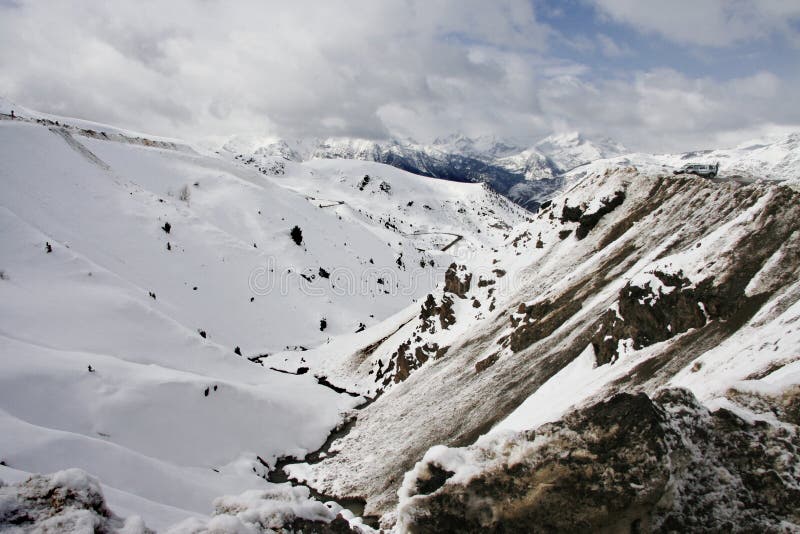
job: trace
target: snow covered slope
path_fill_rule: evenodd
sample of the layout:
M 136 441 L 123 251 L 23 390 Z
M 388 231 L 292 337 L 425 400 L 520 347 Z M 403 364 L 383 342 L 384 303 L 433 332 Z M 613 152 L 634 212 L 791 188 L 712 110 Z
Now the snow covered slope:
M 800 303 L 800 192 L 774 183 L 746 185 L 667 175 L 642 174 L 632 168 L 589 176 L 545 206 L 533 222 L 517 226 L 501 249 L 454 268 L 441 288 L 400 318 L 339 363 L 342 374 L 361 374 L 360 386 L 383 392 L 377 400 L 361 410 L 351 431 L 334 444 L 337 456 L 307 465 L 289 466 L 292 475 L 331 495 L 366 497 L 368 513 L 382 515 L 386 524 L 394 524 L 397 493 L 405 474 L 433 445 L 465 446 L 488 432 L 526 431 L 559 419 L 573 407 L 593 404 L 621 391 L 654 393 L 664 386 L 686 386 L 710 409 L 725 407 L 748 420 L 765 420 L 777 425 L 797 425 L 792 409 L 779 408 L 797 403 Z M 420 485 L 438 469 L 453 471 L 439 454 L 425 458 L 431 467 L 417 470 Z M 309 355 L 310 365 L 330 369 L 336 356 L 328 352 Z M 390 442 L 394 455 L 379 461 L 374 453 Z M 455 448 L 446 457 L 461 457 L 471 453 Z M 492 450 L 476 454 L 502 454 Z
M 339 167 L 317 162 L 295 166 L 282 177 L 265 176 L 251 165 L 216 155 L 203 155 L 178 142 L 153 139 L 97 124 L 37 116 L 0 121 L 0 273 L 0 460 L 15 472 L 46 472 L 77 466 L 100 478 L 114 510 L 134 510 L 157 528 L 190 515 L 210 513 L 213 497 L 269 485 L 263 478 L 278 456 L 302 455 L 319 447 L 348 410 L 364 400 L 321 386 L 313 374 L 291 375 L 269 369 L 281 366 L 274 353 L 321 345 L 333 336 L 361 331 L 404 308 L 436 284 L 437 268 L 448 264 L 455 255 L 502 243 L 504 229 L 523 221 L 526 213 L 478 185 L 435 182 L 375 163 L 355 162 Z M 316 191 L 323 184 L 333 185 L 318 197 L 333 198 L 333 207 L 294 190 Z M 289 235 L 294 225 L 303 232 L 299 245 Z M 491 213 L 477 213 L 480 205 L 495 206 Z M 359 189 L 366 174 L 375 181 Z M 439 250 L 458 238 L 458 246 Z M 409 207 L 408 198 L 424 199 Z

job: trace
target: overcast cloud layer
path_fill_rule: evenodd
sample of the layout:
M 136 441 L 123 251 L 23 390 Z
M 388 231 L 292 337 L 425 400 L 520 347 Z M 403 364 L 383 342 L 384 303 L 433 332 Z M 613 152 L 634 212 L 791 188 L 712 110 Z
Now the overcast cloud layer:
M 633 149 L 664 151 L 733 144 L 758 135 L 800 129 L 800 2 L 793 0 L 674 0 L 670 2 L 640 0 L 502 1 L 456 0 L 223 2 L 218 0 L 122 1 L 34 1 L 0 0 L 0 95 L 34 109 L 90 119 L 154 133 L 189 138 L 240 133 L 283 135 L 288 137 L 342 135 L 381 138 L 394 135 L 425 141 L 454 132 L 532 140 L 553 132 L 573 130 L 615 138 Z

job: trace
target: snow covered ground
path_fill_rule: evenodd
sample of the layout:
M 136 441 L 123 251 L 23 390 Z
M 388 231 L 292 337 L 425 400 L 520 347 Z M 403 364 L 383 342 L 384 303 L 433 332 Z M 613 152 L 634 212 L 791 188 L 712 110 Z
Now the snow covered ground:
M 589 164 L 576 167 L 567 174 L 568 181 L 573 183 L 589 175 L 602 173 L 611 168 L 621 168 L 633 166 L 641 172 L 651 174 L 670 173 L 688 163 L 714 164 L 719 163 L 719 180 L 738 180 L 751 181 L 760 179 L 795 182 L 800 181 L 800 131 L 786 135 L 749 141 L 732 148 L 704 150 L 675 154 L 655 154 L 633 153 L 620 156 L 594 160 Z

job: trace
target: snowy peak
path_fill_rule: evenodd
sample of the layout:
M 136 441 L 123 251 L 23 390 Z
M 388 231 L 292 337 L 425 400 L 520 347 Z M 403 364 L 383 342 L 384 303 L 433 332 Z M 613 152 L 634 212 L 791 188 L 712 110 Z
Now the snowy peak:
M 311 152 L 310 159 L 351 159 L 367 161 L 380 161 L 380 155 L 385 150 L 389 150 L 397 144 L 392 141 L 383 146 L 377 142 L 372 140 L 353 138 L 340 138 L 330 138 L 320 141 L 314 150 Z
M 493 135 L 481 136 L 473 138 L 465 136 L 461 134 L 452 134 L 449 136 L 437 138 L 433 142 L 432 146 L 439 150 L 449 153 L 474 156 L 483 159 L 489 159 L 508 156 L 521 150 L 519 144 L 507 139 L 503 139 Z
M 571 132 L 547 137 L 536 143 L 534 148 L 554 161 L 559 168 L 566 171 L 593 161 L 600 159 L 618 156 L 628 152 L 624 146 L 609 138 L 605 137 L 594 140 L 589 140 L 582 134 L 578 132 Z

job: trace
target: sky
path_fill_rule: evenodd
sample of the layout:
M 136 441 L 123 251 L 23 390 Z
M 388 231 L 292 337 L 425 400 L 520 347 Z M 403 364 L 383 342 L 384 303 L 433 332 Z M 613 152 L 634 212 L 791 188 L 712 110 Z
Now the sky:
M 88 119 L 155 134 L 196 140 L 237 134 L 293 138 L 343 136 L 383 139 L 395 136 L 425 142 L 454 133 L 470 136 L 494 136 L 527 144 L 552 133 L 579 131 L 589 136 L 608 136 L 635 150 L 660 152 L 731 146 L 749 139 L 800 130 L 800 0 L 370 0 L 227 1 L 213 0 L 127 1 L 0 0 L 0 96 L 40 111 Z

